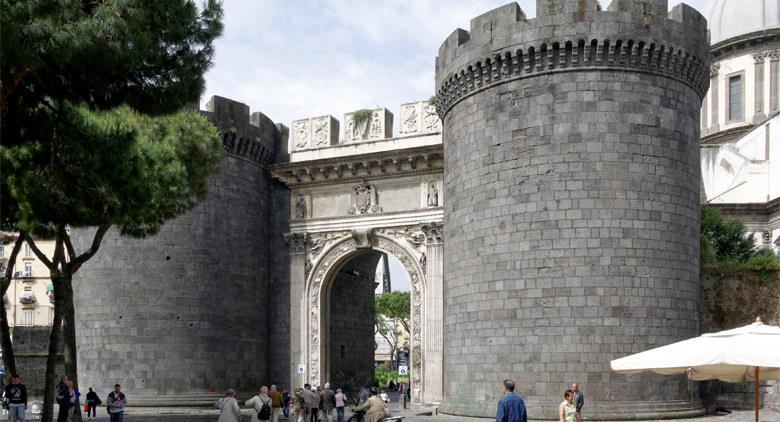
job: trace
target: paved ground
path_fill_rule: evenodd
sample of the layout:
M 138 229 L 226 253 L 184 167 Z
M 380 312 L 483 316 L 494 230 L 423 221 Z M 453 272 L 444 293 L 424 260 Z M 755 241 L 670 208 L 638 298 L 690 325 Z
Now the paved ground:
M 190 411 L 202 414 L 159 414 L 155 415 L 145 414 L 141 414 L 128 411 L 125 420 L 129 422 L 216 422 L 217 416 L 215 412 L 209 411 L 210 414 L 203 414 L 203 410 Z M 730 415 L 716 416 L 710 416 L 692 419 L 674 420 L 668 420 L 664 422 L 754 422 L 754 415 L 752 411 L 737 411 Z M 403 412 L 406 422 L 485 422 L 489 419 L 479 419 L 458 417 L 441 415 L 433 416 L 423 416 L 415 415 L 411 412 Z M 780 421 L 780 411 L 764 410 L 761 415 L 760 422 L 776 422 Z M 108 417 L 98 417 L 97 422 L 108 422 Z M 250 422 L 250 418 L 248 412 L 244 419 L 245 422 Z M 7 417 L 1 417 L 0 420 L 7 420 Z M 186 410 L 180 409 L 179 412 L 183 412 Z M 105 409 L 103 409 L 103 415 L 105 415 Z M 279 421 L 286 421 L 284 418 Z

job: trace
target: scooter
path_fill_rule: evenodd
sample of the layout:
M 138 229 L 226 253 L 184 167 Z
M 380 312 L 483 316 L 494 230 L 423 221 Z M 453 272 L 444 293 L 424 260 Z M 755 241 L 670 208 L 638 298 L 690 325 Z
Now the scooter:
M 365 422 L 365 416 L 366 412 L 363 410 L 353 410 L 353 414 L 348 420 L 347 422 Z M 382 422 L 403 422 L 404 417 L 400 416 L 391 416 L 389 417 L 385 417 L 380 420 Z

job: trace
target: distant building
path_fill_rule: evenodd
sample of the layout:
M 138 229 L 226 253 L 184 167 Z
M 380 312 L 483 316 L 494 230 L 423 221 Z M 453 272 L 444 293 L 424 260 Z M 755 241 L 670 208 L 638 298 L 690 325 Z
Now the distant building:
M 54 310 L 52 291 L 49 270 L 35 255 L 29 245 L 25 243 L 21 248 L 16 260 L 12 282 L 3 300 L 11 327 L 20 326 L 50 326 L 53 320 Z M 3 260 L 3 269 L 7 265 L 6 261 L 10 255 L 16 238 L 12 235 L 12 242 L 0 244 L 0 256 Z M 41 240 L 36 240 L 36 245 L 48 257 L 53 256 L 55 244 L 53 241 Z
M 388 366 L 396 359 L 398 351 L 408 351 L 409 345 L 409 333 L 402 324 L 395 320 L 384 317 L 378 317 L 383 320 L 379 321 L 387 327 L 392 327 L 392 331 L 393 335 L 388 335 L 387 340 L 377 329 L 375 336 L 376 349 L 375 350 L 375 365 L 387 364 Z M 390 345 L 395 342 L 395 351 Z
M 701 111 L 702 139 L 701 163 L 703 188 L 702 201 L 720 209 L 726 217 L 741 219 L 753 235 L 758 247 L 768 247 L 780 253 L 780 2 L 763 0 L 746 3 L 734 1 L 716 0 L 711 5 L 708 15 L 710 33 L 712 62 L 710 88 L 703 102 Z

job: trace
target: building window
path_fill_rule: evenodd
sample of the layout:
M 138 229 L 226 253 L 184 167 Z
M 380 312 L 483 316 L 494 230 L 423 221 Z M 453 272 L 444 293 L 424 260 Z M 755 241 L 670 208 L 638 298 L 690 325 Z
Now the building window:
M 23 276 L 26 277 L 32 277 L 32 263 L 26 262 L 24 267 L 24 271 Z
M 34 325 L 34 311 L 32 310 L 24 310 L 23 313 L 23 320 L 22 325 L 25 326 L 30 326 Z
M 31 257 L 32 255 L 32 251 L 29 245 L 30 244 L 25 243 L 25 257 Z
M 743 94 L 742 75 L 728 77 L 728 113 L 727 111 L 728 120 L 732 122 L 743 120 Z

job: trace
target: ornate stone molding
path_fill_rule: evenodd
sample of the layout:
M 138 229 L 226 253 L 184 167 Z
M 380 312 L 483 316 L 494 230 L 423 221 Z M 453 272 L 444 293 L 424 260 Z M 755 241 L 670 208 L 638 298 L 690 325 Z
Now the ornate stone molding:
M 482 58 L 464 67 L 451 70 L 452 74 L 442 81 L 437 88 L 436 105 L 439 116 L 443 119 L 447 112 L 461 100 L 485 89 L 521 79 L 566 71 L 600 70 L 622 68 L 627 70 L 659 74 L 685 83 L 703 97 L 708 87 L 708 75 L 705 61 L 676 46 L 657 44 L 651 40 L 627 40 L 613 39 L 595 40 L 586 44 L 585 40 L 562 40 L 548 40 L 540 44 L 518 49 L 514 46 Z
M 421 227 L 426 236 L 426 241 L 428 245 L 437 244 L 443 244 L 443 235 L 444 229 L 442 223 L 435 222 L 431 222 L 423 225 Z
M 315 240 L 311 243 L 316 246 L 320 252 L 314 252 L 318 257 L 311 273 L 307 279 L 306 296 L 307 302 L 307 323 L 308 341 L 306 354 L 310 382 L 315 385 L 322 384 L 321 364 L 320 360 L 322 339 L 321 328 L 322 292 L 335 265 L 357 251 L 359 247 L 351 233 L 335 234 L 331 233 L 326 235 L 312 235 Z M 423 332 L 424 272 L 413 252 L 400 244 L 407 240 L 390 237 L 380 231 L 370 238 L 371 247 L 394 256 L 400 261 L 409 275 L 411 283 L 412 298 L 411 351 L 412 383 L 422 391 L 424 386 L 422 330 Z
M 306 252 L 306 246 L 308 238 L 307 233 L 288 233 L 283 235 L 286 242 L 287 242 L 291 254 L 298 254 Z
M 379 153 L 365 154 L 276 165 L 272 170 L 274 177 L 280 180 L 292 188 L 297 187 L 345 183 L 367 179 L 374 180 L 420 174 L 441 172 L 443 168 L 443 150 L 441 145 L 427 146 L 388 151 Z
M 720 63 L 715 63 L 710 66 L 710 77 L 715 77 L 718 75 L 720 67 Z

